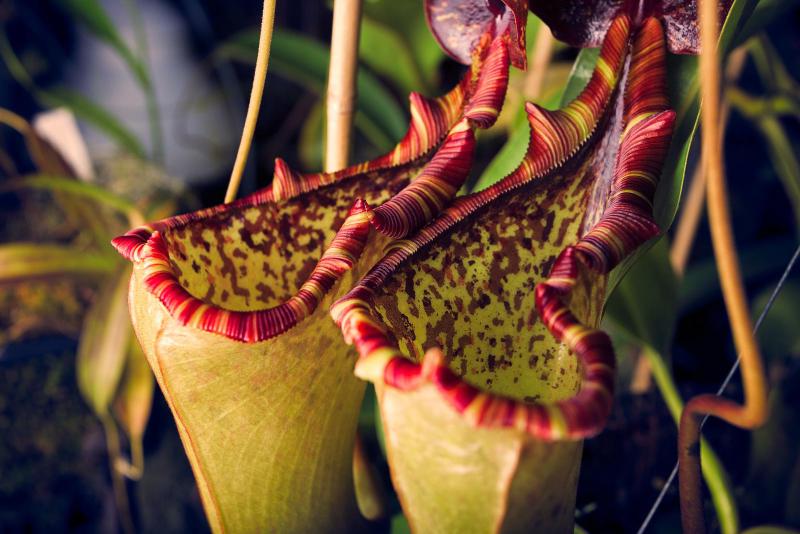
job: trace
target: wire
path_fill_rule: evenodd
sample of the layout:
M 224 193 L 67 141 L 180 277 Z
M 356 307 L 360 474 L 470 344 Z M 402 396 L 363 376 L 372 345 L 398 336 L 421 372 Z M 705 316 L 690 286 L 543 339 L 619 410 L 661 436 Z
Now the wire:
M 758 331 L 765 318 L 783 287 L 800 255 L 800 246 L 799 244 L 790 260 L 764 308 L 757 319 L 753 331 L 754 334 Z M 643 534 L 649 525 L 677 475 L 679 467 L 677 461 L 671 473 L 637 532 L 637 534 Z M 717 391 L 715 395 L 720 396 L 728 386 L 740 364 L 740 356 L 737 354 L 737 358 L 726 377 Z M 705 414 L 700 425 L 701 430 L 710 416 Z

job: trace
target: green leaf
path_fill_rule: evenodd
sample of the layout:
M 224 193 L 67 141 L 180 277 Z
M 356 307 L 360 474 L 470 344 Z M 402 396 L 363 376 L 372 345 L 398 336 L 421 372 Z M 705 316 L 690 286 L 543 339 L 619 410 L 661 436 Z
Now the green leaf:
M 88 183 L 65 177 L 41 174 L 28 176 L 24 178 L 0 182 L 0 194 L 25 189 L 35 189 L 56 192 L 61 192 L 91 200 L 99 204 L 115 210 L 131 219 L 140 221 L 144 219 L 133 204 L 101 187 Z
M 127 303 L 128 283 L 132 267 L 126 265 L 109 277 L 101 288 L 85 319 L 77 354 L 77 376 L 79 389 L 89 405 L 99 417 L 107 415 L 112 401 L 118 388 L 125 364 L 132 332 Z
M 512 172 L 523 158 L 527 150 L 530 138 L 530 128 L 525 110 L 522 106 L 514 116 L 508 139 L 503 146 L 492 159 L 473 187 L 473 191 L 479 191 L 495 183 Z
M 699 109 L 698 100 L 699 86 L 697 80 L 697 64 L 696 57 L 685 57 L 673 62 L 670 77 L 672 88 L 671 100 L 677 113 L 676 129 L 667 162 L 661 178 L 656 196 L 654 210 L 656 219 L 663 230 L 670 227 L 678 208 L 689 155 L 699 123 Z M 757 4 L 757 0 L 734 0 L 723 25 L 719 39 L 718 51 L 724 58 L 731 51 L 737 32 Z
M 323 167 L 323 161 L 325 129 L 325 109 L 324 102 L 320 100 L 314 104 L 314 105 L 306 118 L 301 129 L 298 144 L 298 151 L 301 163 L 306 169 L 318 169 Z
M 640 341 L 656 349 L 664 354 L 671 344 L 677 309 L 678 281 L 669 262 L 669 247 L 666 239 L 660 239 L 633 266 L 608 300 L 606 304 L 605 315 Z
M 750 528 L 742 532 L 742 534 L 798 534 L 800 531 L 793 529 L 785 527 L 769 525 L 764 525 Z
M 445 56 L 429 29 L 426 19 L 422 0 L 407 0 L 400 2 L 393 0 L 370 0 L 363 4 L 364 22 L 379 24 L 401 38 L 406 44 L 421 78 L 422 84 L 411 88 L 418 91 L 432 90 L 437 86 L 439 81 L 438 68 Z M 361 38 L 364 38 L 363 32 Z
M 757 336 L 760 346 L 765 354 L 771 358 L 782 358 L 789 355 L 800 356 L 800 317 L 797 312 L 800 308 L 800 283 L 793 281 L 789 281 L 784 286 L 762 324 Z M 756 297 L 753 307 L 753 317 L 759 316 L 773 292 L 773 288 L 769 287 L 763 291 Z
M 390 534 L 412 534 L 407 520 L 404 515 L 401 513 L 392 517 L 390 527 Z
M 750 38 L 764 30 L 768 25 L 783 15 L 797 8 L 800 3 L 798 0 L 759 0 L 749 17 L 744 22 L 736 35 L 734 47 L 740 45 Z
M 395 85 L 406 93 L 417 90 L 425 92 L 429 87 L 418 66 L 405 36 L 384 25 L 364 16 L 361 26 L 361 33 L 359 41 L 359 56 L 362 61 L 375 72 L 392 81 Z
M 143 444 L 144 432 L 150 416 L 155 385 L 155 379 L 137 339 L 133 335 L 128 346 L 125 369 L 118 392 L 113 404 L 114 410 L 121 427 L 129 439 L 132 459 L 126 473 L 131 478 L 140 478 L 144 467 Z
M 472 191 L 479 191 L 495 183 L 513 171 L 524 156 L 527 150 L 530 137 L 530 127 L 524 107 L 520 107 L 513 119 L 508 139 L 501 149 L 492 159 L 474 185 Z M 546 108 L 555 105 L 561 98 L 561 92 L 554 92 L 542 103 Z
M 122 427 L 129 437 L 141 440 L 149 418 L 155 383 L 153 374 L 138 342 L 135 338 L 131 338 L 127 354 L 124 376 L 115 405 L 117 415 Z
M 62 106 L 67 108 L 74 113 L 77 117 L 94 126 L 105 133 L 121 147 L 142 159 L 146 159 L 146 151 L 137 137 L 113 114 L 93 101 L 78 93 L 66 88 L 55 87 L 50 89 L 37 91 L 36 96 L 46 107 L 57 107 Z
M 319 94 L 324 94 L 328 74 L 329 52 L 326 46 L 305 36 L 284 30 L 274 29 L 270 58 L 270 70 Z M 361 120 L 370 127 L 379 130 L 389 139 L 398 140 L 404 135 L 408 123 L 405 115 L 392 96 L 374 76 L 360 68 L 357 80 L 358 99 L 357 103 L 356 126 Z M 231 59 L 251 63 L 255 61 L 258 38 L 258 31 L 248 30 L 235 35 L 218 47 L 214 54 L 216 59 Z
M 564 106 L 576 98 L 586 85 L 591 77 L 595 65 L 599 56 L 600 48 L 586 48 L 580 50 L 573 66 L 561 100 L 561 105 Z
M 146 67 L 131 50 L 124 41 L 101 4 L 98 0 L 59 0 L 60 4 L 77 20 L 81 23 L 98 38 L 116 50 L 128 66 L 140 84 L 144 88 L 150 87 L 151 83 Z
M 68 246 L 31 243 L 14 243 L 0 246 L 0 284 L 56 276 L 93 276 L 102 275 L 113 271 L 118 264 L 117 258 L 112 255 L 83 250 Z
M 353 465 L 354 482 L 358 505 L 363 516 L 370 521 L 376 521 L 386 517 L 387 497 L 376 468 L 370 461 L 363 444 L 361 434 L 356 439 L 356 444 Z
M 782 183 L 791 203 L 795 218 L 796 228 L 800 231 L 800 166 L 791 143 L 781 123 L 775 117 L 765 116 L 757 123 L 759 129 L 766 140 L 769 152 L 775 171 Z
M 795 468 L 800 464 L 800 414 L 797 409 L 799 397 L 797 392 L 800 385 L 800 374 L 796 370 L 785 374 L 782 379 L 776 380 L 769 394 L 768 405 L 769 418 L 764 425 L 753 432 L 749 451 L 748 476 L 744 485 L 745 491 L 742 501 L 749 509 L 758 511 L 759 517 L 768 517 L 777 520 L 785 516 L 785 512 L 796 508 L 796 502 L 787 500 L 792 490 L 792 486 L 797 484 Z
M 709 490 L 720 524 L 720 531 L 724 534 L 736 534 L 739 530 L 739 516 L 733 491 L 733 486 L 723 464 L 711 446 L 705 439 L 701 437 L 701 447 L 700 452 L 702 473 Z M 676 425 L 679 425 L 680 419 L 684 404 L 665 359 L 663 355 L 645 345 L 643 349 L 643 355 L 649 361 L 655 382 Z

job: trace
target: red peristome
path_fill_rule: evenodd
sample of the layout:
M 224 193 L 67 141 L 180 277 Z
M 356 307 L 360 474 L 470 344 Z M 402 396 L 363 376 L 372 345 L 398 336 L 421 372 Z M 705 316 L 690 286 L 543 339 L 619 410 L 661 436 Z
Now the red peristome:
M 494 39 L 490 45 L 487 57 L 483 64 L 481 75 L 474 90 L 474 97 L 470 99 L 465 107 L 464 116 L 471 121 L 477 128 L 486 129 L 493 125 L 502 109 L 509 75 L 509 50 L 508 41 L 503 35 Z
M 674 112 L 659 110 L 659 103 L 666 107 L 666 98 L 659 94 L 665 87 L 651 78 L 664 76 L 662 35 L 658 21 L 646 21 L 634 44 L 633 58 L 646 66 L 632 65 L 629 83 L 634 86 L 625 93 L 646 99 L 647 105 L 626 105 L 628 128 L 623 132 L 609 204 L 598 223 L 572 247 L 573 252 L 564 251 L 551 272 L 554 283 L 549 280 L 536 286 L 536 306 L 543 320 L 555 338 L 567 344 L 577 355 L 585 370 L 580 396 L 591 399 L 594 403 L 579 403 L 583 407 L 594 406 L 594 410 L 585 414 L 574 404 L 564 404 L 564 416 L 571 436 L 588 436 L 599 431 L 611 409 L 613 381 L 605 370 L 614 368 L 614 353 L 609 337 L 604 333 L 581 324 L 568 309 L 564 297 L 565 277 L 577 278 L 579 262 L 600 273 L 607 273 L 636 248 L 659 232 L 652 218 L 652 199 L 672 132 Z
M 180 215 L 175 216 L 140 227 L 131 230 L 124 234 L 113 239 L 111 243 L 122 256 L 131 261 L 136 262 L 141 260 L 145 244 L 155 232 L 161 232 L 215 216 L 219 214 L 238 209 L 251 207 L 274 201 L 270 187 L 258 191 L 227 204 L 223 204 Z
M 155 231 L 144 245 L 140 260 L 143 264 L 145 288 L 159 300 L 176 320 L 185 325 L 193 325 L 203 330 L 223 335 L 234 340 L 251 343 L 265 340 L 285 332 L 314 311 L 321 298 L 346 270 L 350 269 L 366 243 L 370 227 L 366 213 L 369 208 L 363 201 L 357 199 L 342 226 L 306 281 L 293 297 L 274 307 L 253 311 L 235 311 L 208 304 L 190 294 L 181 285 L 170 262 L 168 249 L 160 231 Z
M 627 123 L 632 117 L 643 116 L 668 109 L 666 86 L 666 49 L 661 38 L 663 30 L 658 20 L 654 18 L 648 18 L 643 22 L 636 35 L 633 47 L 633 53 L 630 70 L 628 74 L 629 82 L 626 88 L 624 116 Z
M 463 412 L 474 400 L 480 393 L 478 389 L 468 384 L 461 382 L 460 384 L 447 390 L 449 394 L 451 403 L 456 410 Z M 441 386 L 441 381 L 437 383 Z M 453 376 L 458 379 L 454 374 Z
M 569 438 L 574 439 L 581 439 L 595 435 L 603 426 L 611 410 L 611 399 L 597 396 L 591 389 L 585 388 L 572 400 L 558 404 Z M 598 429 L 595 431 L 587 432 L 582 429 Z
M 474 132 L 464 120 L 460 127 L 456 127 L 425 168 L 408 187 L 372 212 L 372 222 L 377 230 L 390 237 L 399 238 L 408 234 L 410 229 L 417 229 L 430 220 L 454 197 L 469 173 L 472 163 L 475 145 Z
M 403 358 L 393 358 L 387 364 L 384 369 L 384 380 L 387 384 L 391 384 L 398 389 L 403 390 L 413 390 L 422 380 L 421 371 L 421 367 L 413 364 L 411 361 Z
M 613 347 L 607 334 L 581 323 L 565 303 L 583 267 L 605 274 L 658 230 L 652 218 L 652 198 L 671 134 L 674 113 L 665 110 L 663 34 L 659 22 L 647 20 L 634 38 L 631 69 L 625 96 L 640 100 L 626 103 L 624 120 L 627 126 L 623 131 L 607 206 L 599 221 L 576 243 L 565 248 L 552 266 L 548 279 L 535 287 L 535 305 L 541 319 L 552 335 L 575 353 L 582 371 L 581 389 L 574 397 L 548 405 L 523 403 L 510 398 L 483 392 L 465 382 L 444 364 L 444 357 L 427 354 L 423 366 L 435 366 L 435 371 L 420 374 L 436 385 L 444 399 L 458 412 L 466 415 L 472 423 L 483 426 L 520 429 L 542 440 L 579 439 L 594 435 L 602 429 L 612 407 L 615 363 Z M 577 99 L 576 113 L 566 113 L 554 120 L 555 113 L 533 113 L 532 125 L 539 125 L 552 134 L 552 141 L 537 144 L 538 131 L 534 130 L 528 154 L 518 169 L 499 183 L 481 192 L 458 199 L 435 220 L 411 238 L 394 244 L 381 261 L 344 297 L 331 307 L 331 314 L 357 348 L 363 363 L 376 356 L 362 345 L 368 340 L 359 338 L 357 324 L 362 321 L 374 326 L 370 333 L 384 337 L 380 343 L 370 338 L 368 343 L 392 354 L 387 365 L 402 366 L 404 373 L 417 377 L 420 365 L 403 357 L 381 322 L 370 314 L 372 297 L 399 265 L 469 215 L 475 213 L 503 195 L 555 168 L 561 162 L 536 160 L 536 155 L 554 147 L 566 156 L 586 142 L 573 132 L 591 132 L 614 92 L 616 81 L 608 79 L 609 72 L 619 74 L 629 45 L 627 18 L 616 21 L 601 54 L 601 61 L 588 87 Z M 386 385 L 394 387 L 393 374 L 383 376 Z M 589 114 L 581 115 L 579 108 L 593 109 Z M 412 387 L 419 387 L 425 380 L 415 380 Z M 403 382 L 403 389 L 409 389 L 410 382 Z
M 575 247 L 587 265 L 602 273 L 607 273 L 637 247 L 659 233 L 659 229 L 652 217 L 652 201 L 661 166 L 669 146 L 675 114 L 671 110 L 652 115 L 638 122 L 624 135 L 618 158 L 614 187 L 609 206 L 598 224 L 589 231 Z
M 534 436 L 538 436 L 542 439 L 548 439 L 552 434 L 552 424 L 549 415 L 543 405 L 531 405 L 526 411 L 526 425 L 524 430 Z
M 531 127 L 531 139 L 522 165 L 507 180 L 512 183 L 516 181 L 525 182 L 532 177 L 543 176 L 572 156 L 587 142 L 596 128 L 617 86 L 625 60 L 628 47 L 630 31 L 630 22 L 627 16 L 621 16 L 614 20 L 604 41 L 598 60 L 600 68 L 596 68 L 586 87 L 577 98 L 563 109 L 551 111 L 531 103 L 525 105 Z M 500 187 L 504 180 L 494 186 Z M 609 73 L 614 79 L 608 79 Z
M 179 321 L 184 324 L 195 324 L 203 330 L 214 332 L 239 341 L 252 342 L 270 338 L 297 324 L 292 302 L 287 302 L 273 308 L 252 312 L 231 311 L 207 305 L 187 292 L 180 284 L 169 265 L 168 252 L 164 241 L 159 232 L 155 232 L 146 243 L 142 261 L 145 269 L 144 284 L 147 289 L 156 296 L 169 312 Z

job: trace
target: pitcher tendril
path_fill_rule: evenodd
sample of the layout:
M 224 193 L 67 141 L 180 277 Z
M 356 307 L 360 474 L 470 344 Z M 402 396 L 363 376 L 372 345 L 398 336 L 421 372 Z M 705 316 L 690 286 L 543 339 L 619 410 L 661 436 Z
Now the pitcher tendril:
M 225 202 L 230 203 L 236 198 L 246 164 L 253 138 L 262 100 L 269 61 L 271 40 L 273 31 L 276 0 L 264 0 L 256 63 L 252 87 L 244 126 L 231 175 L 225 196 Z

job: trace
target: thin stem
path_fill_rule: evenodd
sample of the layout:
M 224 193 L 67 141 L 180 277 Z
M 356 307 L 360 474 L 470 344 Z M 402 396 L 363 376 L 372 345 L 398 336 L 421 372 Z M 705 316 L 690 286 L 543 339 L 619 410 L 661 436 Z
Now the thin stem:
M 117 467 L 121 454 L 119 435 L 116 424 L 110 414 L 102 414 L 100 417 L 106 439 L 107 451 L 109 458 L 109 466 L 112 483 L 121 529 L 126 534 L 133 534 L 135 531 L 130 511 L 127 491 L 125 481 Z
M 730 481 L 721 461 L 712 448 L 705 439 L 701 439 L 701 461 L 702 473 L 708 487 L 720 524 L 720 532 L 724 534 L 736 534 L 740 530 L 738 512 Z M 641 355 L 650 365 L 655 382 L 676 425 L 679 423 L 684 404 L 663 356 L 650 347 L 644 346 Z
M 543 23 L 539 23 L 533 50 L 533 56 L 528 67 L 528 71 L 525 79 L 524 90 L 525 98 L 529 100 L 533 100 L 541 96 L 544 81 L 547 68 L 551 60 L 553 51 L 554 39 L 549 27 Z
M 702 166 L 697 166 L 692 176 L 691 184 L 683 202 L 683 207 L 680 218 L 676 226 L 669 254 L 670 262 L 677 277 L 683 277 L 702 216 L 705 204 L 706 181 Z
M 236 198 L 252 141 L 259 112 L 268 68 L 271 40 L 273 31 L 276 0 L 264 0 L 262 18 L 254 77 L 246 118 L 235 161 L 225 197 L 225 202 L 229 203 Z
M 127 478 L 133 480 L 140 480 L 143 473 L 144 465 L 144 458 L 141 437 L 135 439 L 131 438 L 130 443 L 131 459 L 129 461 L 120 455 L 115 462 L 115 466 L 118 472 Z
M 152 147 L 153 158 L 156 162 L 163 163 L 164 159 L 164 144 L 159 105 L 157 100 L 150 62 L 149 46 L 144 24 L 141 13 L 135 0 L 125 0 L 126 7 L 132 22 L 139 60 L 147 71 L 147 82 L 144 87 Z
M 131 451 L 131 467 L 140 478 L 144 469 L 144 460 L 143 445 L 141 437 L 140 435 L 135 439 L 131 439 L 130 445 Z
M 800 87 L 788 71 L 777 52 L 764 34 L 763 34 L 749 41 L 749 46 L 754 62 L 754 64 L 767 90 L 772 93 L 783 93 L 795 99 L 799 96 Z
M 695 397 L 688 402 L 682 414 L 679 435 L 679 476 L 682 522 L 685 533 L 705 532 L 700 474 L 699 434 L 702 414 L 714 415 L 742 428 L 754 428 L 763 423 L 767 416 L 766 382 L 762 362 L 748 310 L 731 225 L 727 197 L 720 130 L 719 67 L 716 49 L 718 26 L 717 2 L 709 0 L 700 0 L 699 10 L 701 45 L 700 68 L 702 105 L 701 116 L 703 129 L 702 142 L 703 165 L 707 176 L 707 204 L 712 240 L 724 299 L 736 346 L 741 355 L 741 366 L 745 400 L 744 405 L 712 395 L 702 395 Z
M 349 157 L 351 130 L 355 107 L 358 58 L 358 47 L 360 28 L 361 0 L 334 0 L 333 22 L 327 92 L 327 108 L 325 170 L 330 172 L 345 168 Z

